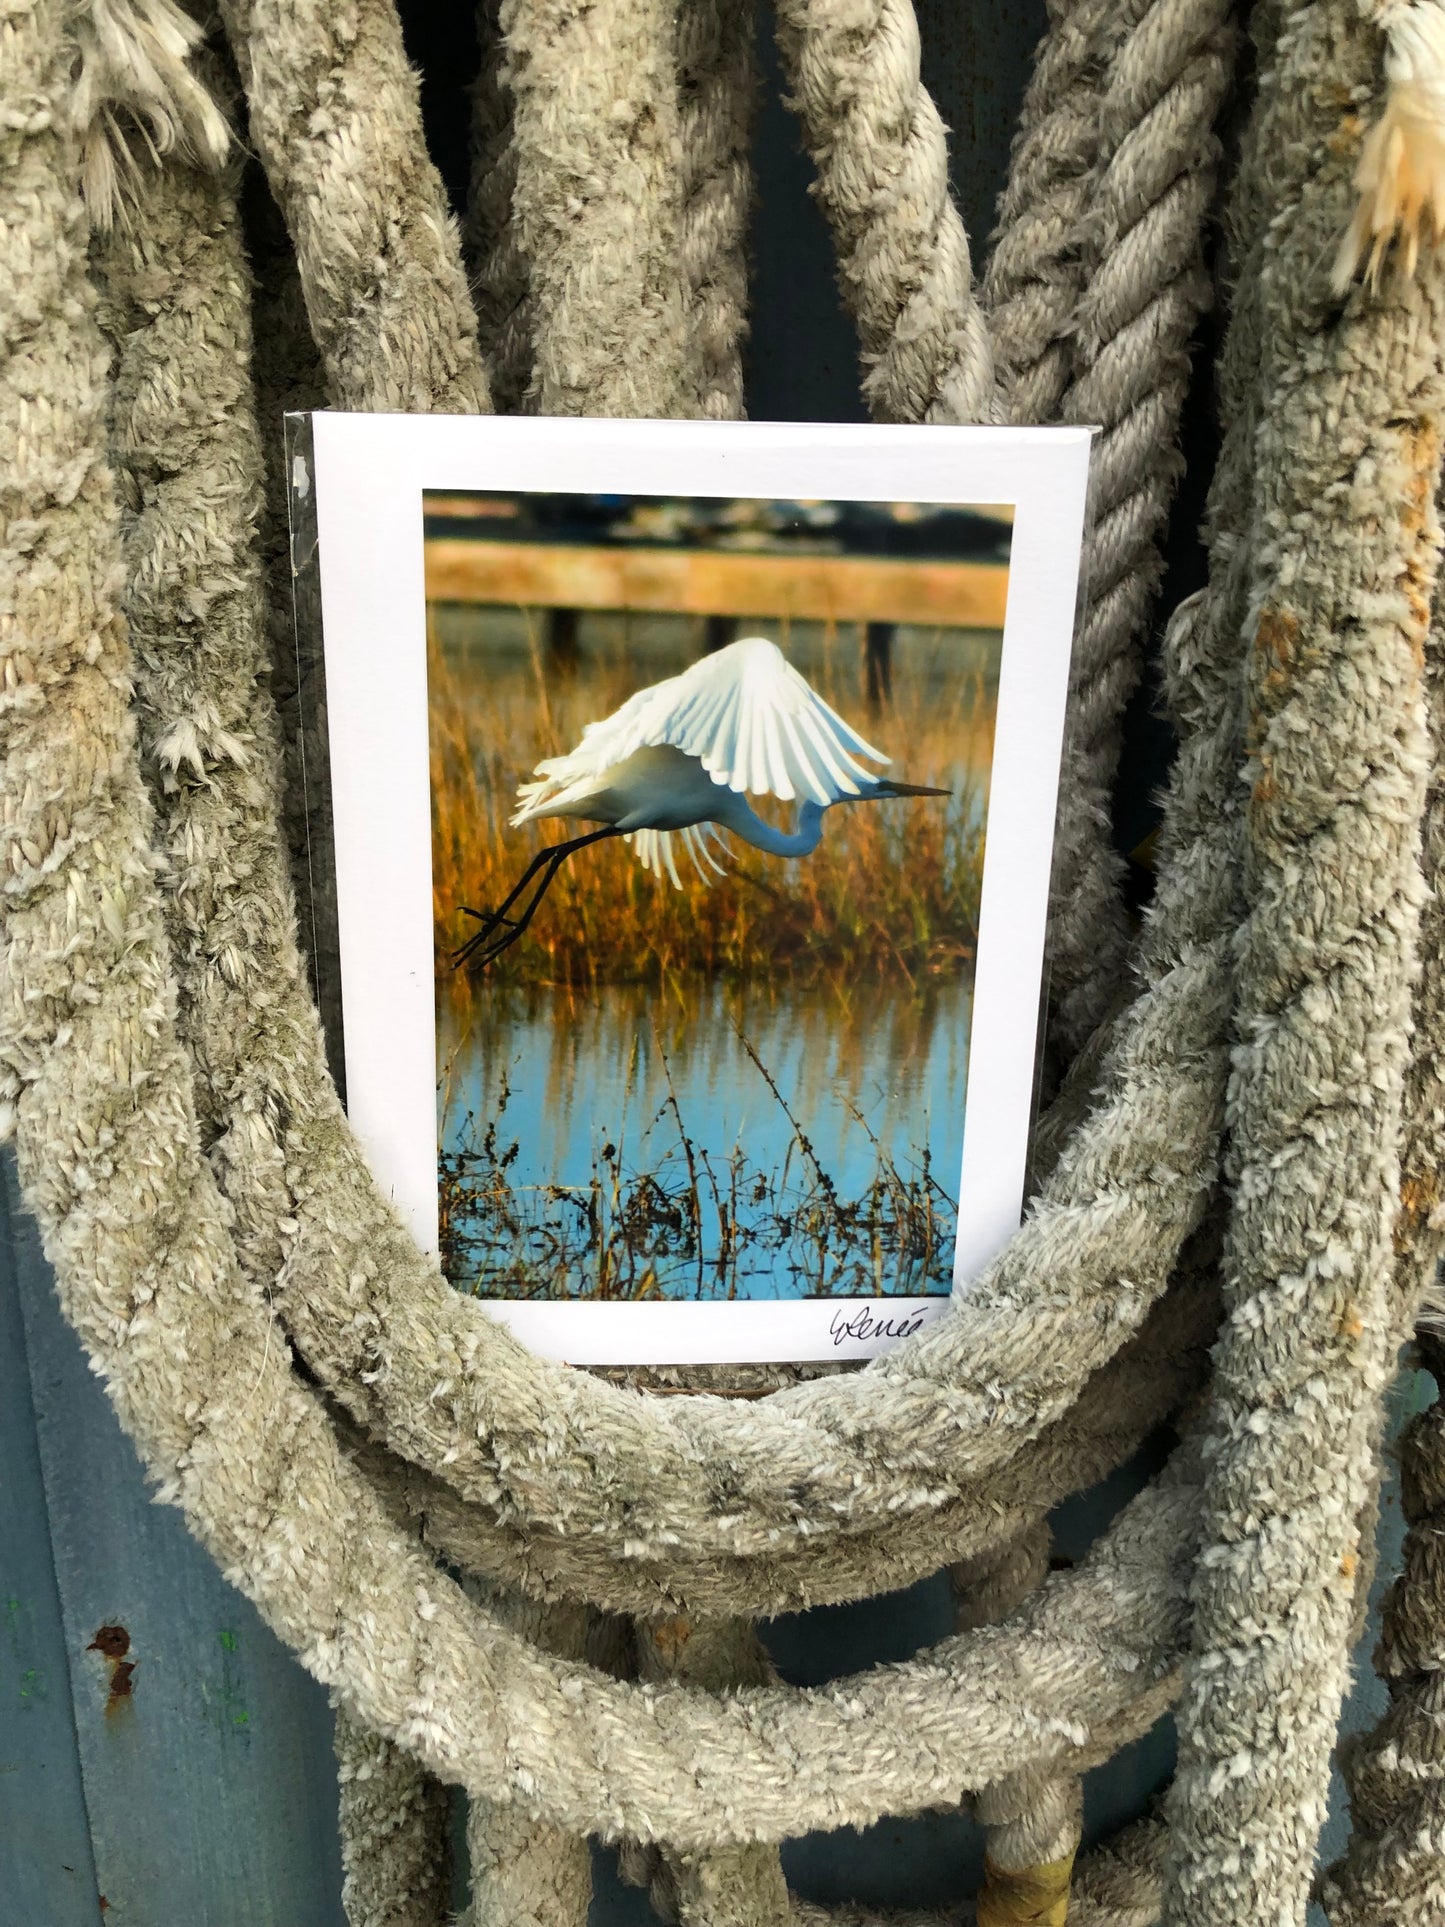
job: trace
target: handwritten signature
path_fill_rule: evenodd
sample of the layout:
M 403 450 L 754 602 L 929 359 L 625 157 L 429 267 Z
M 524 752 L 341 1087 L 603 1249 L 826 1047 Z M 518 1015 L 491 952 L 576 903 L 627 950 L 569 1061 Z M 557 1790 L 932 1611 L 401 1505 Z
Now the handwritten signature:
M 869 1341 L 881 1339 L 900 1339 L 913 1335 L 937 1313 L 934 1307 L 915 1308 L 906 1313 L 877 1316 L 870 1308 L 864 1307 L 854 1311 L 839 1310 L 833 1315 L 829 1330 L 836 1349 L 849 1341 Z

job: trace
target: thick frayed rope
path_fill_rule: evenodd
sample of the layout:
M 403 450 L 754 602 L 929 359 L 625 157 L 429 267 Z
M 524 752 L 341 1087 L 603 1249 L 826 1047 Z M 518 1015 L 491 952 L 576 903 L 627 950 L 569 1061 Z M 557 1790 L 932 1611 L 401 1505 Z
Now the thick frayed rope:
M 1438 1397 L 1432 1408 L 1411 1421 L 1398 1447 L 1402 1500 L 1407 1525 L 1403 1569 L 1386 1598 L 1375 1669 L 1388 1686 L 1391 1704 L 1374 1731 L 1348 1743 L 1344 1763 L 1353 1819 L 1348 1856 L 1332 1869 L 1323 1891 L 1326 1908 L 1336 1927 L 1386 1927 L 1399 1918 L 1425 1921 L 1445 1912 L 1445 1575 L 1439 1549 L 1445 1540 L 1445 1407 Z M 1427 800 L 1424 840 L 1428 891 L 1422 916 L 1422 967 L 1414 992 L 1414 1053 L 1407 1075 L 1394 1276 L 1397 1326 L 1405 1330 L 1420 1313 L 1420 1363 L 1445 1386 L 1445 1347 L 1441 1343 L 1436 1280 L 1445 1239 L 1445 974 L 1437 964 L 1445 949 L 1445 777 L 1438 750 L 1445 737 L 1445 596 L 1437 582 L 1432 644 L 1427 664 L 1431 734 L 1438 754 Z
M 1137 1501 L 1085 1569 L 1058 1578 L 1019 1623 L 898 1669 L 803 1696 L 766 1688 L 722 1703 L 669 1689 L 626 1688 L 538 1654 L 422 1565 L 347 1464 L 312 1395 L 291 1378 L 260 1294 L 239 1272 L 188 1105 L 189 1069 L 173 1038 L 166 956 L 124 701 L 127 659 L 106 598 L 116 559 L 106 477 L 85 437 L 99 431 L 98 367 L 82 303 L 56 292 L 27 333 L 28 367 L 43 357 L 48 403 L 32 434 L 9 412 L 29 514 L 24 568 L 6 565 L 15 598 L 4 706 L 9 863 L 4 1060 L 22 1078 L 17 1135 L 23 1174 L 70 1314 L 107 1376 L 127 1427 L 217 1560 L 354 1712 L 477 1795 L 524 1798 L 568 1830 L 668 1838 L 681 1848 L 866 1820 L 889 1808 L 955 1797 L 1031 1753 L 1063 1758 L 1089 1744 L 1084 1711 L 1106 1723 L 1165 1672 L 1179 1633 L 1179 1546 L 1194 1505 L 1187 1483 Z M 6 174 L 63 265 L 64 222 L 76 218 L 55 131 L 9 129 Z M 42 11 L 26 43 L 37 91 L 57 97 L 65 44 Z M 1018 1642 L 1007 1705 L 980 1690 L 999 1658 Z M 928 1698 L 933 1742 L 920 1748 L 913 1706 Z M 13 356 L 2 401 L 14 399 Z
M 844 300 L 857 325 L 864 361 L 864 395 L 874 420 L 951 423 L 990 421 L 996 413 L 992 350 L 972 282 L 967 238 L 949 190 L 945 129 L 920 77 L 918 27 L 910 0 L 781 0 L 777 14 L 780 53 L 818 176 L 817 190 L 833 231 Z
M 532 372 L 534 355 L 528 263 L 511 216 L 517 176 L 511 101 L 504 77 L 507 57 L 500 22 L 500 0 L 479 0 L 476 16 L 482 63 L 473 86 L 470 141 L 471 164 L 463 239 L 469 266 L 482 358 L 487 369 L 492 402 L 499 413 L 514 413 L 522 407 Z
M 534 368 L 525 401 L 529 410 L 550 415 L 687 416 L 696 404 L 688 293 L 678 273 L 680 114 L 676 68 L 675 9 L 665 0 L 615 0 L 605 7 L 579 8 L 566 0 L 500 0 L 499 21 L 506 54 L 499 81 L 510 99 L 515 170 L 511 216 L 528 277 Z
M 353 1204 L 350 1209 L 337 1198 L 334 1207 L 326 1207 L 327 1226 L 322 1244 L 316 1255 L 323 1273 L 334 1271 L 339 1259 L 354 1282 L 365 1278 L 365 1272 L 358 1273 L 337 1248 L 336 1228 L 353 1215 L 355 1204 L 363 1202 L 370 1193 L 369 1185 L 349 1144 L 338 1116 L 329 1119 L 325 1117 L 325 1107 L 329 1102 L 322 1087 L 323 1113 L 319 1118 L 316 1112 L 316 1093 L 304 1099 L 296 1077 L 305 1069 L 308 1058 L 314 1062 L 316 1052 L 298 1047 L 298 1040 L 305 1021 L 299 1015 L 295 1021 L 298 1027 L 288 1042 L 288 1049 L 279 1063 L 273 1063 L 270 1072 L 275 1081 L 276 1101 L 291 1119 L 292 1127 L 288 1135 L 292 1151 L 282 1150 L 283 1160 L 299 1154 L 314 1163 L 319 1156 L 323 1170 L 328 1156 L 340 1152 L 345 1160 L 346 1187 L 353 1191 Z M 1159 1065 L 1160 1085 L 1170 1090 L 1169 1134 L 1163 1145 L 1139 1144 L 1137 1126 L 1140 1090 L 1136 1080 L 1127 1107 L 1121 1102 L 1118 1118 L 1118 1128 L 1131 1139 L 1133 1147 L 1141 1153 L 1140 1161 L 1148 1172 L 1150 1186 L 1155 1185 L 1169 1158 L 1184 1153 L 1180 1160 L 1187 1170 L 1193 1171 L 1196 1160 L 1189 1155 L 1190 1147 L 1187 1142 L 1181 1146 L 1174 1130 L 1173 1120 L 1179 1102 L 1178 1073 L 1181 1063 L 1191 1062 L 1190 1034 L 1179 1025 L 1165 1022 L 1166 1011 L 1159 1010 L 1159 1032 L 1167 1032 L 1167 1039 L 1161 1035 L 1160 1044 L 1168 1061 Z M 549 1385 L 544 1405 L 556 1409 L 552 1394 L 557 1393 L 564 1400 L 580 1395 L 584 1400 L 600 1399 L 606 1411 L 615 1417 L 645 1416 L 636 1403 L 619 1397 L 611 1388 L 597 1387 L 587 1380 L 578 1381 L 575 1375 L 557 1371 L 555 1386 Z M 1107 1220 L 1096 1216 L 1097 1236 L 1100 1241 L 1100 1254 L 1111 1270 L 1120 1262 L 1129 1262 L 1127 1241 L 1119 1239 L 1120 1224 L 1112 1212 Z M 404 1297 L 413 1307 L 417 1303 L 419 1278 L 414 1258 L 406 1258 L 407 1247 L 383 1216 L 377 1228 L 410 1275 Z M 619 1539 L 609 1537 L 605 1542 L 611 1549 L 609 1555 L 625 1566 L 639 1561 L 649 1553 L 647 1542 L 639 1544 L 636 1531 Z M 438 1289 L 434 1294 L 428 1274 L 421 1272 L 421 1279 L 429 1279 L 421 1293 L 422 1299 L 431 1298 L 438 1312 L 448 1321 L 456 1316 L 460 1304 L 436 1282 Z M 679 1569 L 683 1554 L 676 1531 L 666 1527 L 658 1542 L 656 1558 L 665 1560 L 675 1569 Z M 724 1408 L 716 1408 L 715 1419 L 709 1401 L 694 1402 L 689 1418 L 706 1416 L 709 1432 L 715 1428 L 721 1435 L 727 1422 L 738 1416 Z M 800 1437 L 794 1449 L 799 1458 L 806 1452 L 808 1469 L 815 1474 L 820 1461 L 825 1463 L 832 1447 L 821 1438 L 807 1448 Z M 529 1395 L 526 1402 L 527 1412 L 521 1427 L 523 1450 L 529 1450 L 524 1441 L 539 1442 L 534 1417 L 536 1410 Z M 717 1446 L 720 1464 L 736 1459 L 736 1438 L 719 1436 Z M 484 1333 L 478 1323 L 476 1337 L 490 1348 L 507 1350 L 489 1322 Z M 758 1542 L 759 1553 L 776 1554 L 779 1550 L 776 1528 L 767 1531 Z M 760 1443 L 759 1460 L 769 1459 L 764 1469 L 772 1483 L 783 1477 L 783 1468 L 771 1463 L 771 1448 L 764 1452 Z M 587 1524 L 586 1535 L 602 1545 L 606 1529 L 601 1519 Z M 433 1456 L 452 1477 L 458 1477 L 457 1472 L 445 1464 L 451 1452 L 449 1446 L 439 1446 Z M 325 1347 L 317 1343 L 315 1331 L 304 1334 L 308 1351 L 318 1358 L 324 1355 Z M 896 1515 L 896 1488 L 890 1479 L 884 1498 L 889 1515 Z M 303 1317 L 307 1306 L 315 1297 L 314 1289 L 310 1286 L 297 1304 Z M 645 1415 L 649 1426 L 666 1425 L 666 1415 L 651 1411 Z M 694 1458 L 695 1454 L 685 1449 L 680 1453 L 668 1455 L 677 1463 L 685 1464 Z M 815 1537 L 807 1550 L 807 1563 L 816 1567 L 818 1550 Z M 917 1497 L 931 1509 L 938 1502 L 926 1490 Z M 1077 1239 L 1061 1236 L 1058 1241 L 1061 1257 L 1063 1246 L 1077 1246 Z M 264 972 L 266 981 L 274 983 L 279 979 L 273 966 Z M 956 1429 L 951 1423 L 942 1428 L 946 1438 L 957 1438 Z M 922 1409 L 932 1408 L 935 1420 L 943 1416 L 930 1398 Z M 854 1395 L 852 1386 L 839 1387 L 839 1395 L 846 1398 Z M 475 1308 L 462 1306 L 460 1311 L 464 1320 L 475 1314 Z M 314 1196 L 314 1176 L 304 1178 L 305 1187 Z M 637 1498 L 629 1495 L 629 1510 L 636 1518 Z M 767 1417 L 771 1420 L 781 1401 L 772 1401 Z M 1113 1196 L 1119 1196 L 1117 1179 L 1109 1186 Z M 718 1522 L 726 1530 L 732 1522 L 726 1516 Z M 306 1215 L 305 1203 L 298 1199 L 296 1208 Z M 1083 1229 L 1089 1223 L 1086 1217 L 1081 1224 L 1076 1218 L 1076 1229 Z M 346 1395 L 354 1398 L 357 1388 L 349 1387 Z M 538 1520 L 530 1523 L 534 1541 Z M 1182 1061 L 1178 1054 L 1181 1043 L 1186 1051 Z M 280 980 L 284 981 L 287 974 L 283 961 Z M 597 1433 L 599 1441 L 605 1438 L 604 1426 Z M 713 1517 L 713 1508 L 707 1507 L 704 1517 Z M 803 1516 L 795 1515 L 799 1527 L 803 1525 Z M 363 1236 L 363 1244 L 372 1245 L 373 1241 Z M 1167 1266 L 1169 1246 L 1163 1254 Z M 656 1482 L 647 1481 L 649 1491 Z M 1126 1133 L 1126 1108 L 1129 1114 Z M 518 1515 L 517 1524 L 521 1529 L 521 1519 Z M 894 1529 L 891 1516 L 889 1530 Z M 946 1493 L 939 1498 L 947 1501 Z
M 442 1927 L 448 1918 L 450 1886 L 446 1845 L 447 1795 L 438 1783 L 423 1774 L 405 1752 L 366 1731 L 338 1708 L 335 1732 L 343 1877 L 341 1900 L 350 1927 Z
M 753 45 L 755 25 L 753 0 L 680 0 L 676 23 L 679 90 L 678 258 L 690 310 L 689 329 L 695 360 L 695 398 L 691 412 L 708 419 L 741 419 L 744 413 L 742 348 L 746 327 L 748 274 L 746 247 L 752 188 L 749 149 L 757 83 Z
M 1329 1871 L 1320 1896 L 1333 1927 L 1394 1927 L 1402 1921 L 1430 1923 L 1445 1915 L 1445 1585 L 1440 1548 L 1445 1544 L 1445 1403 L 1438 1399 L 1410 1422 L 1399 1444 L 1401 1495 L 1407 1526 L 1403 1570 L 1386 1596 L 1376 1669 L 1388 1684 L 1391 1702 L 1374 1731 L 1347 1744 L 1343 1764 L 1350 1797 L 1352 1827 L 1347 1857 Z M 1445 1385 L 1445 1348 L 1434 1333 L 1424 1333 L 1420 1345 L 1421 1364 Z
M 1121 897 L 1122 862 L 1113 850 L 1110 804 L 1121 750 L 1123 709 L 1139 678 L 1144 637 L 1162 567 L 1159 545 L 1182 465 L 1178 429 L 1189 382 L 1192 339 L 1209 291 L 1204 256 L 1206 230 L 1215 197 L 1219 146 L 1213 130 L 1235 69 L 1234 0 L 1152 0 L 1116 12 L 1130 24 L 1109 58 L 1097 111 L 1099 162 L 1090 182 L 1080 241 L 1088 273 L 1071 321 L 1074 366 L 1059 408 L 1060 419 L 1101 428 L 1093 453 L 1083 575 L 1086 588 L 1071 668 L 1069 725 L 1061 783 L 1050 936 L 1052 1028 L 1065 1054 L 1079 1049 L 1117 1000 L 1129 934 Z
M 309 318 L 325 367 L 331 404 L 340 408 L 472 412 L 490 408 L 454 223 L 422 137 L 417 81 L 405 58 L 399 22 L 390 0 L 223 0 L 221 12 L 246 91 L 250 135 L 286 217 L 299 261 Z
M 1338 139 L 1341 89 L 1372 86 L 1376 48 L 1350 0 L 1292 9 L 1264 109 L 1280 216 L 1267 227 L 1259 278 L 1262 403 L 1252 515 L 1260 533 L 1251 578 L 1246 886 L 1254 902 L 1237 940 L 1238 1037 L 1230 1095 L 1232 1208 L 1224 1271 L 1229 1312 L 1218 1349 L 1206 1449 L 1205 1547 L 1194 1578 L 1194 1653 L 1181 1710 L 1172 1879 L 1165 1919 L 1197 1927 L 1249 1918 L 1302 1919 L 1346 1668 L 1360 1508 L 1367 1494 L 1377 1403 L 1397 1337 L 1387 1288 L 1402 1092 L 1421 888 L 1417 855 L 1426 763 L 1421 670 L 1439 543 L 1433 503 L 1440 462 L 1440 281 L 1436 264 L 1382 307 L 1357 302 L 1339 319 L 1327 280 L 1328 240 L 1338 233 L 1350 179 Z M 1316 532 L 1323 512 L 1339 532 L 1322 555 Z
M 1101 104 L 1108 62 L 1129 18 L 1117 0 L 1052 0 L 1050 29 L 1038 50 L 1011 151 L 1008 178 L 999 204 L 999 225 L 983 277 L 982 301 L 990 322 L 1003 417 L 1018 424 L 1055 421 L 1071 372 L 1073 321 L 1087 278 L 1084 243 L 1100 146 Z
M 477 1901 L 496 1891 L 503 1891 L 510 1896 L 506 1905 L 513 1910 L 519 1870 L 524 1866 L 534 1867 L 540 1872 L 542 1865 L 559 1865 L 559 1852 L 551 1851 L 540 1856 L 507 1850 L 520 1824 L 523 1839 L 530 1839 L 535 1829 L 532 1823 L 514 1822 L 499 1814 L 484 1837 L 492 1842 L 491 1854 L 485 1858 L 479 1850 L 473 1855 L 479 1867 L 484 1865 L 491 1870 Z M 721 1881 L 730 1890 L 736 1887 L 737 1880 L 750 1856 L 756 1857 L 757 1850 L 744 1849 L 733 1855 L 728 1873 L 724 1875 L 715 1856 L 690 1856 L 682 1883 L 684 1893 L 695 1889 L 699 1894 L 712 1893 Z M 164 422 L 152 417 L 138 425 L 127 451 L 127 459 L 153 448 L 161 470 L 174 453 L 169 444 Z M 131 610 L 141 633 L 149 633 L 158 627 L 164 634 L 171 620 L 138 604 Z M 155 378 L 160 371 L 143 367 L 137 375 L 137 389 L 148 395 L 154 395 L 160 387 Z M 203 810 L 214 798 L 209 787 L 196 792 L 196 805 Z M 123 338 L 129 337 L 132 343 L 131 354 L 137 352 L 135 343 L 144 341 L 144 335 L 135 336 L 127 325 L 118 330 Z M 405 1868 L 394 1871 L 393 1885 L 410 1886 Z M 193 809 L 190 814 L 190 838 L 203 828 Z M 771 1864 L 773 1880 L 777 1879 L 775 1855 L 758 1864 L 763 1872 Z M 231 1024 L 217 1025 L 219 1035 L 235 1034 Z M 152 232 L 164 226 L 155 219 L 158 209 L 152 208 Z M 188 462 L 178 462 L 178 468 L 195 468 L 194 457 Z M 398 1773 L 405 1780 L 405 1769 L 393 1767 L 393 1784 Z M 370 1808 L 359 1810 L 361 1821 L 370 1819 Z M 374 1837 L 370 1832 L 358 1844 L 358 1850 Z M 194 225 L 194 212 L 189 212 L 186 227 Z M 413 1798 L 420 1793 L 413 1776 Z M 479 1840 L 473 1843 L 478 1850 L 483 1842 Z M 246 695 L 243 687 L 237 694 Z M 196 516 L 187 518 L 194 524 Z M 483 1821 L 479 1810 L 478 1823 Z

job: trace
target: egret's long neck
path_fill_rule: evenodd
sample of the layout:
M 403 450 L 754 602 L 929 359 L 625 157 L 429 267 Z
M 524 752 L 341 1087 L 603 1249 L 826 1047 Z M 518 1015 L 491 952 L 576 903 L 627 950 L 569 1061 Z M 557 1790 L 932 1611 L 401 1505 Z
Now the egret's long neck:
M 757 815 L 743 797 L 737 796 L 735 805 L 724 820 L 727 827 L 765 853 L 786 857 L 809 855 L 817 846 L 821 838 L 824 808 L 810 799 L 803 801 L 798 812 L 796 829 L 792 834 L 776 828 Z

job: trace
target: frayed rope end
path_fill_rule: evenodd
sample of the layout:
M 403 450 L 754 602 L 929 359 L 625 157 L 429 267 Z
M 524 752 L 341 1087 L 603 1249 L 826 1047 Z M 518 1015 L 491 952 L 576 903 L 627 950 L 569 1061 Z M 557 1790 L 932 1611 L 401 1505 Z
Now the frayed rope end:
M 1391 242 L 1400 240 L 1405 275 L 1414 274 L 1422 246 L 1445 240 L 1445 7 L 1440 0 L 1418 0 L 1387 10 L 1385 71 L 1388 89 L 1384 113 L 1366 139 L 1354 177 L 1361 196 L 1334 263 L 1332 286 L 1341 298 L 1362 269 L 1367 287 L 1377 289 Z
M 219 169 L 229 152 L 231 129 L 203 83 L 191 71 L 188 60 L 206 32 L 171 0 L 87 0 L 76 16 L 78 62 L 71 102 L 72 118 L 82 143 L 81 189 L 92 219 L 100 228 L 110 228 L 136 198 L 142 164 L 158 165 L 162 156 L 174 153 L 195 164 Z
M 1437 1341 L 1445 1340 L 1445 1281 L 1438 1271 L 1423 1293 L 1416 1319 L 1416 1330 L 1426 1334 Z

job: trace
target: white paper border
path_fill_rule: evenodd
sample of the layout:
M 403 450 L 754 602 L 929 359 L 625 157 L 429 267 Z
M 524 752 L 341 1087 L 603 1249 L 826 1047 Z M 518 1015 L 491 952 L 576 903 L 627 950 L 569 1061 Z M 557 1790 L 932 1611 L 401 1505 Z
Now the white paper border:
M 426 1252 L 437 1251 L 436 1081 L 422 492 L 525 491 L 1013 505 L 1015 514 L 981 895 L 954 1287 L 957 1294 L 1014 1232 L 1021 1212 L 1043 959 L 1049 873 L 1085 506 L 1090 430 L 653 422 L 315 413 L 312 421 L 349 1117 L 373 1172 Z M 943 1298 L 620 1303 L 478 1300 L 534 1350 L 578 1364 L 782 1362 L 871 1356 L 940 1312 Z

